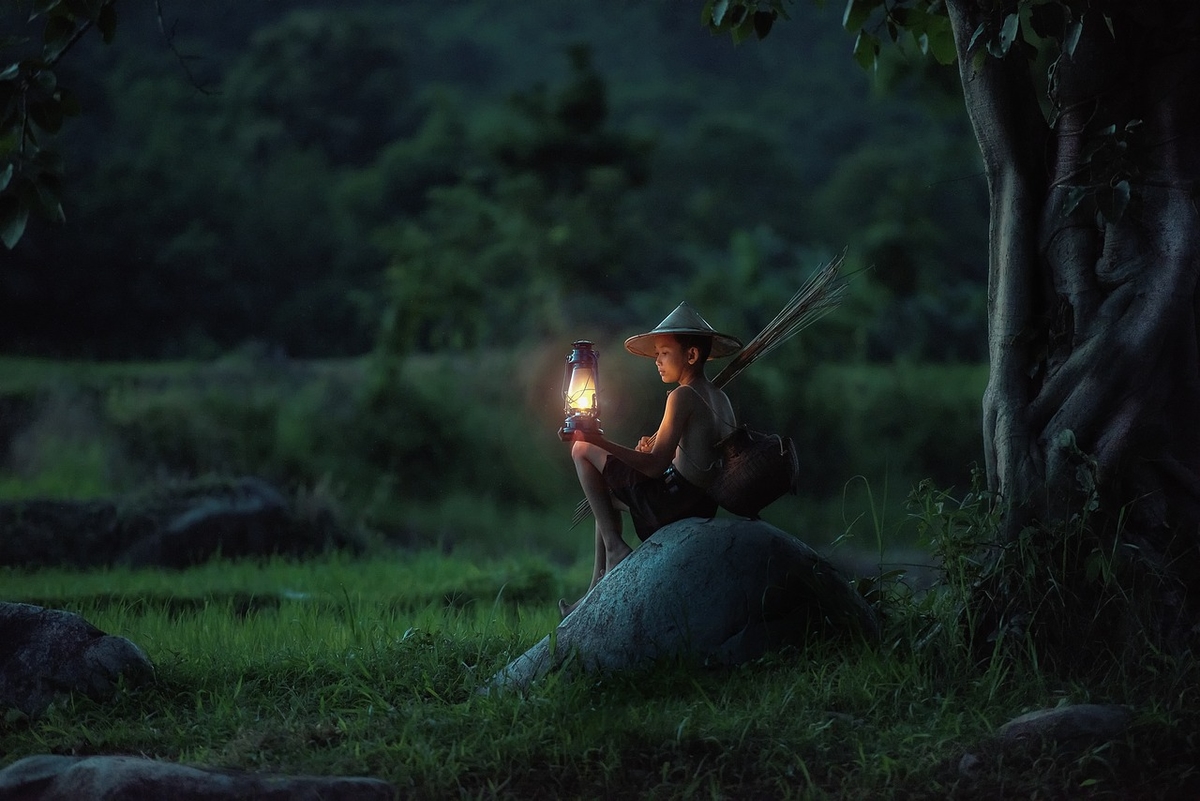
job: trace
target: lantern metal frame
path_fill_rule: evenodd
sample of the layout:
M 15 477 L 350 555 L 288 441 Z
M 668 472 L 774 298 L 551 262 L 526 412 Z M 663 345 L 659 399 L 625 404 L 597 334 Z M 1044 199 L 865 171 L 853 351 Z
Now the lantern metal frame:
M 570 439 L 576 432 L 601 434 L 598 367 L 599 355 L 592 342 L 585 340 L 578 340 L 572 343 L 572 352 L 567 356 L 564 372 L 562 388 L 565 420 L 559 434 L 562 439 Z M 590 392 L 590 404 L 577 403 L 578 394 Z M 577 386 L 577 382 L 582 382 L 582 386 Z

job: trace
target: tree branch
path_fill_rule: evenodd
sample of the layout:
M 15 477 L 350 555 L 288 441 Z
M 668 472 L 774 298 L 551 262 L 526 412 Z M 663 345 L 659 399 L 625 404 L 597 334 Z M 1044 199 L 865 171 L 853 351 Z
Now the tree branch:
M 206 88 L 197 80 L 187 64 L 188 58 L 178 50 L 174 43 L 175 35 L 174 25 L 168 33 L 165 23 L 161 0 L 154 0 L 158 26 L 164 42 L 176 59 L 187 79 L 194 89 L 202 94 L 211 96 L 217 93 Z

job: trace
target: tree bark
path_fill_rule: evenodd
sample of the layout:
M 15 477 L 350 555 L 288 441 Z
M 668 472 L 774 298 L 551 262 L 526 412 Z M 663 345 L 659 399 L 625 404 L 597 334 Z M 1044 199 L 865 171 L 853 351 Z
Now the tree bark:
M 1092 3 L 1083 17 L 1083 35 L 1074 51 L 1055 60 L 1046 115 L 1039 103 L 1038 79 L 1019 43 L 1003 58 L 973 56 L 968 47 L 980 26 L 995 32 L 1018 3 L 948 0 L 966 105 L 981 150 L 990 193 L 989 333 L 990 377 L 982 406 L 988 486 L 1005 507 L 1000 545 L 1016 544 L 1030 528 L 1072 524 L 1095 535 L 1096 547 L 1133 556 L 1154 579 L 1155 625 L 1169 642 L 1194 637 L 1200 594 L 1200 299 L 1200 219 L 1195 201 L 1200 155 L 1200 12 L 1192 2 Z

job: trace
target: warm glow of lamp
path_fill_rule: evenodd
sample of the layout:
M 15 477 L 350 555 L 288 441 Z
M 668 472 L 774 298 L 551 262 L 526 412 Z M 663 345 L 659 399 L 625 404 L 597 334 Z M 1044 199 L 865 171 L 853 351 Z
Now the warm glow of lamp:
M 600 426 L 600 409 L 598 397 L 598 353 L 590 341 L 579 340 L 573 343 L 571 352 L 567 358 L 563 382 L 564 411 L 565 420 L 559 436 L 568 440 L 574 432 L 602 433 Z

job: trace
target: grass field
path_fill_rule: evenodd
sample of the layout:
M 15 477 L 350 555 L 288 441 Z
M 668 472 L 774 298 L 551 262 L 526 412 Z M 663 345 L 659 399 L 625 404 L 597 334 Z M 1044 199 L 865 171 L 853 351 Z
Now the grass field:
M 912 595 L 893 584 L 884 594 L 885 634 L 883 646 L 815 644 L 730 670 L 703 670 L 668 664 L 637 675 L 548 680 L 525 695 L 484 696 L 477 692 L 490 676 L 556 626 L 555 598 L 587 580 L 585 562 L 563 571 L 533 556 L 490 561 L 430 552 L 398 552 L 357 560 L 336 556 L 306 562 L 214 563 L 179 573 L 144 571 L 3 573 L 0 596 L 78 611 L 99 627 L 137 642 L 156 664 L 156 680 L 101 704 L 78 697 L 62 701 L 37 721 L 10 713 L 0 727 L 4 765 L 28 754 L 133 754 L 188 763 L 271 772 L 371 776 L 392 781 L 406 798 L 944 798 L 1177 797 L 1200 786 L 1195 764 L 1196 670 L 1190 662 L 1148 656 L 1142 666 L 1109 666 L 1092 681 L 1059 681 L 1026 664 L 969 665 L 954 634 L 931 624 L 946 620 L 945 594 Z M 1132 704 L 1136 721 L 1126 740 L 1068 756 L 1038 753 L 987 760 L 967 777 L 956 766 L 1000 724 L 1026 710 L 1082 700 Z
M 806 379 L 804 399 L 772 396 L 798 379 L 768 372 L 739 389 L 801 444 L 826 495 L 780 500 L 766 518 L 843 565 L 883 615 L 882 645 L 815 643 L 729 670 L 702 670 L 668 663 L 638 675 L 550 678 L 526 695 L 479 695 L 490 676 L 555 628 L 558 597 L 580 594 L 590 577 L 590 533 L 566 528 L 578 491 L 554 431 L 554 392 L 561 352 L 535 358 L 424 359 L 388 370 L 362 361 L 280 365 L 246 353 L 210 364 L 102 365 L 0 360 L 0 499 L 114 497 L 182 476 L 257 474 L 277 483 L 299 507 L 328 507 L 373 545 L 363 558 L 331 555 L 306 561 L 216 562 L 181 572 L 98 569 L 80 572 L 0 570 L 0 599 L 77 611 L 100 628 L 138 643 L 156 666 L 156 680 L 102 703 L 69 697 L 34 721 L 10 711 L 0 722 L 0 767 L 28 754 L 133 754 L 194 764 L 272 772 L 372 776 L 393 782 L 405 798 L 1200 798 L 1200 673 L 1191 654 L 1137 653 L 1096 663 L 1068 677 L 1052 673 L 1031 653 L 976 662 L 957 620 L 968 583 L 963 567 L 972 542 L 989 541 L 986 519 L 928 492 L 923 506 L 906 506 L 914 474 L 965 472 L 976 433 L 980 368 L 890 365 L 817 370 Z M 1075 753 L 992 754 L 981 747 L 998 726 L 1028 710 L 1088 701 L 1127 704 L 1135 716 L 1126 738 Z M 930 550 L 921 530 L 965 533 L 956 550 Z M 637 409 L 660 396 L 631 386 L 612 395 Z M 931 589 L 928 563 L 942 556 L 947 581 Z M 635 433 L 640 423 L 618 406 L 613 415 Z M 982 757 L 973 772 L 958 770 L 968 750 Z M 884 572 L 883 562 L 904 562 L 905 572 Z

